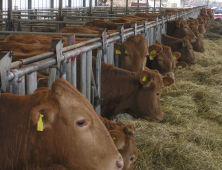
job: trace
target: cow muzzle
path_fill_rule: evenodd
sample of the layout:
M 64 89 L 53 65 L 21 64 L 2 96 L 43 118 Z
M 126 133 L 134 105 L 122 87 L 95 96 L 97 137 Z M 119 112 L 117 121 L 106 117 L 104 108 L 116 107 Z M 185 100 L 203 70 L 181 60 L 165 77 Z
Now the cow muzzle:
M 174 73 L 173 72 L 169 72 L 164 75 L 167 76 L 174 78 Z
M 118 160 L 120 161 L 116 161 L 117 170 L 122 170 L 124 166 L 124 164 L 123 160 Z

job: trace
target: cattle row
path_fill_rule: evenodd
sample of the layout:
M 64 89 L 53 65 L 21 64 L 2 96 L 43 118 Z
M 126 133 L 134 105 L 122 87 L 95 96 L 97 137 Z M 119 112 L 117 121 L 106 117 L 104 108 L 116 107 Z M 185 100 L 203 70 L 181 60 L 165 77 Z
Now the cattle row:
M 157 122 L 163 120 L 164 116 L 160 106 L 160 100 L 162 88 L 174 84 L 174 71 L 176 68 L 180 69 L 197 63 L 193 50 L 201 52 L 204 52 L 202 40 L 202 35 L 213 16 L 213 11 L 202 9 L 200 15 L 197 19 L 190 18 L 187 22 L 181 17 L 176 20 L 167 22 L 167 35 L 163 34 L 161 43 L 157 40 L 155 44 L 149 46 L 148 41 L 141 35 L 134 35 L 130 36 L 121 44 L 115 43 L 115 48 L 114 52 L 120 56 L 120 69 L 102 62 L 101 65 L 101 96 L 103 100 L 101 104 L 101 112 L 102 118 L 98 116 L 91 105 L 84 96 L 69 83 L 63 79 L 57 79 L 53 84 L 51 89 L 46 88 L 48 81 L 42 81 L 37 90 L 32 95 L 20 96 L 6 93 L 1 95 L 0 103 L 1 121 L 0 119 L 1 139 L 1 154 L 0 169 L 48 169 L 52 168 L 57 169 L 80 169 L 133 170 L 133 164 L 136 160 L 138 156 L 138 152 L 135 142 L 135 127 L 130 124 L 125 124 L 121 122 L 112 122 L 107 119 L 112 119 L 117 115 L 121 113 L 127 113 L 136 118 L 142 118 L 151 121 Z M 32 39 L 22 47 L 14 45 L 19 41 L 23 41 L 21 36 L 9 36 L 5 41 L 1 43 L 1 49 L 14 51 L 28 56 L 26 46 L 30 44 L 44 52 L 50 43 L 47 38 L 41 42 L 37 38 L 34 44 Z M 149 18 L 150 14 L 138 14 L 134 17 L 125 17 L 114 19 L 119 22 L 125 20 L 137 21 L 139 15 L 145 18 Z M 90 30 L 95 29 L 101 25 L 94 25 L 101 22 L 91 21 L 83 26 Z M 93 72 L 95 76 L 96 59 L 92 58 L 92 63 Z M 80 85 L 80 78 L 78 74 L 77 88 L 79 89 Z M 80 69 L 79 63 L 77 60 L 77 70 Z M 76 58 L 80 61 L 80 55 Z M 92 22 L 93 28 L 90 28 Z M 39 74 L 38 77 L 44 76 Z

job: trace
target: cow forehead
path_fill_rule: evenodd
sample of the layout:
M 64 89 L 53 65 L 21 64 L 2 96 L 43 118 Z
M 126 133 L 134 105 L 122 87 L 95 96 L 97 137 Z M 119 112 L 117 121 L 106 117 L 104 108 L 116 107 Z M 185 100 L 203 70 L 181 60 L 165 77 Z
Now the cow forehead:
M 126 41 L 123 43 L 123 47 L 126 52 L 126 50 L 130 53 L 134 55 L 147 55 L 148 53 L 148 43 L 145 41 L 141 41 L 137 43 L 138 42 L 132 41 Z

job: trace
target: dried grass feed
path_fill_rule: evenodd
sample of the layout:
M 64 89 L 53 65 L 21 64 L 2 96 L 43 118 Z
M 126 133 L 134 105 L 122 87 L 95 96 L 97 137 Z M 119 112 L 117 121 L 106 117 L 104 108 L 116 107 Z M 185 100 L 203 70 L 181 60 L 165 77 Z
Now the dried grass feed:
M 125 123 L 132 123 L 136 128 L 136 142 L 139 152 L 139 156 L 134 166 L 134 170 L 218 170 L 222 169 L 222 38 L 219 36 L 220 32 L 211 33 L 208 28 L 207 36 L 204 40 L 205 53 L 195 53 L 198 63 L 197 65 L 183 69 L 175 71 L 175 84 L 169 87 L 164 87 L 161 98 L 161 107 L 164 114 L 164 120 L 159 123 L 154 123 L 139 119 L 132 120 L 122 116 L 119 120 Z M 215 28 L 212 30 L 220 30 L 222 27 L 222 22 L 214 25 L 221 28 Z M 214 36 L 216 35 L 220 38 L 209 38 L 210 33 Z

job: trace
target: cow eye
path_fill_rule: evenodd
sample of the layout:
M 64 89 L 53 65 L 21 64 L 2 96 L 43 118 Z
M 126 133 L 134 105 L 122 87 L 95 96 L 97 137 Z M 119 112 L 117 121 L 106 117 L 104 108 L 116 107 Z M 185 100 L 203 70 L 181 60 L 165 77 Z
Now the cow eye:
M 176 68 L 177 67 L 172 68 L 175 70 Z
M 83 120 L 78 120 L 76 123 L 76 124 L 78 127 L 82 127 L 87 125 L 87 123 L 85 119 L 81 119 Z
M 190 46 L 190 51 L 192 49 Z
M 126 56 L 128 56 L 128 54 L 126 53 L 123 54 Z
M 132 163 L 134 159 L 131 155 L 130 160 Z
M 162 61 L 163 60 L 159 58 L 158 61 Z
M 183 27 L 186 28 L 188 27 Z
M 156 93 L 157 96 L 159 96 L 159 93 Z

